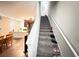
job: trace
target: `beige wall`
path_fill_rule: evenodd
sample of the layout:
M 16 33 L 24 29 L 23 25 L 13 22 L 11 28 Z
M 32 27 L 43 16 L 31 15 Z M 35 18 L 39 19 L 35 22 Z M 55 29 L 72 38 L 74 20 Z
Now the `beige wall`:
M 1 20 L 0 21 L 0 29 L 1 27 L 0 34 L 2 34 L 3 35 L 8 33 L 9 31 L 9 22 L 8 18 L 3 16 Z
M 36 7 L 37 9 L 36 4 L 38 2 L 26 1 L 14 1 L 4 2 L 6 1 L 2 2 L 0 0 L 0 15 L 2 12 L 2 14 L 13 17 L 19 19 L 23 18 L 21 17 L 28 18 L 30 16 L 34 16 L 35 18 L 36 14 Z

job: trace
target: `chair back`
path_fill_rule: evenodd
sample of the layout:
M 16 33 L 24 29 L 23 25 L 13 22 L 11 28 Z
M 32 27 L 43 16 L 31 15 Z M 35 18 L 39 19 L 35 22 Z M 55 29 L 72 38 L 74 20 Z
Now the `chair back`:
M 4 37 L 5 36 L 0 36 L 0 40 L 2 40 Z
M 0 36 L 0 45 L 2 45 L 4 37 L 5 36 Z
M 13 34 L 11 33 L 7 34 L 6 37 L 7 41 L 11 41 L 13 38 Z

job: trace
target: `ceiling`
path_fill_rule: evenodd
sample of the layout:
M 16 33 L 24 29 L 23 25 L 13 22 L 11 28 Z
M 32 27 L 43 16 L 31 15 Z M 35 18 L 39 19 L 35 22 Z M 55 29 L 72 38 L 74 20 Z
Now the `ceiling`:
M 37 4 L 36 6 L 37 2 L 33 1 L 34 2 L 30 1 L 0 1 L 0 14 L 1 14 L 11 17 L 18 19 L 25 18 L 26 19 L 31 16 L 35 16 L 34 17 L 36 16 L 36 8 Z

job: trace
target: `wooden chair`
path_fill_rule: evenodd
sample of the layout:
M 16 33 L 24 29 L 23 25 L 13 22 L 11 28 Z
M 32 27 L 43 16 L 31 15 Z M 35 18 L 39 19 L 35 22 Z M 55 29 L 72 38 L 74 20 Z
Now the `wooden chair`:
M 7 48 L 10 43 L 12 47 L 13 35 L 14 34 L 10 33 L 6 35 L 6 47 L 7 45 Z
M 0 52 L 2 53 L 3 42 L 4 36 L 0 36 Z

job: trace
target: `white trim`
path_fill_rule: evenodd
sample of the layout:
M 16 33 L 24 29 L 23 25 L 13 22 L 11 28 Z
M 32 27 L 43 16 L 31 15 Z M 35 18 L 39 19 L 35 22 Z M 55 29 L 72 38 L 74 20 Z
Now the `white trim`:
M 70 48 L 75 56 L 78 57 L 78 55 L 72 46 L 69 42 L 65 35 L 64 35 L 62 31 L 58 25 L 55 21 L 55 19 L 54 21 L 52 16 L 52 19 L 55 24 L 59 30 L 61 34 Z

